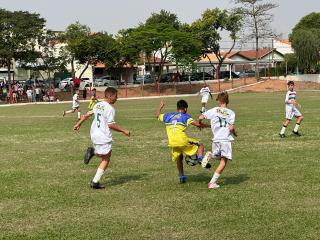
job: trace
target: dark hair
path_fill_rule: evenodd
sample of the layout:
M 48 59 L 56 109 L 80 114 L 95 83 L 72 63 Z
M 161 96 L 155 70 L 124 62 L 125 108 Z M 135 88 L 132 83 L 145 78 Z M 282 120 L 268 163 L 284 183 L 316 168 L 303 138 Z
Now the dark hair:
M 290 85 L 294 85 L 294 81 L 290 80 L 291 81 L 288 81 L 287 85 L 289 86 Z
M 227 92 L 225 91 L 221 92 L 220 92 L 217 97 L 216 100 L 217 101 L 227 104 L 229 104 L 229 97 Z
M 93 88 L 92 91 L 96 91 L 96 88 Z
M 105 97 L 113 96 L 117 94 L 117 90 L 115 88 L 111 87 L 107 87 L 105 90 Z
M 188 103 L 184 100 L 179 100 L 177 103 L 177 109 L 187 109 L 188 107 Z

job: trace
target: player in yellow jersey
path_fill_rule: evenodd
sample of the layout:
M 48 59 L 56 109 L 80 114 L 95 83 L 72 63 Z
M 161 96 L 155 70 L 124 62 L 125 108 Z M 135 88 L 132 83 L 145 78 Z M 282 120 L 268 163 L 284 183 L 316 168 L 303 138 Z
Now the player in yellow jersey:
M 88 110 L 92 110 L 94 106 L 98 101 L 96 94 L 96 89 L 94 88 L 93 87 L 92 92 L 88 108 L 90 109 Z
M 166 126 L 166 130 L 168 138 L 169 143 L 168 145 L 171 151 L 172 160 L 176 162 L 179 175 L 179 179 L 180 183 L 184 183 L 186 180 L 186 176 L 184 175 L 183 162 L 183 155 L 190 156 L 190 157 L 195 156 L 200 164 L 203 157 L 204 149 L 203 145 L 200 141 L 196 139 L 190 138 L 186 135 L 185 131 L 188 126 L 193 125 L 199 128 L 206 127 L 211 127 L 208 125 L 199 123 L 198 121 L 194 121 L 188 113 L 187 115 L 188 103 L 184 100 L 179 100 L 177 103 L 177 112 L 172 112 L 164 114 L 161 114 L 161 110 L 163 109 L 164 105 L 163 101 L 160 101 L 159 109 L 157 110 L 156 115 L 159 121 L 164 122 Z M 205 168 L 210 168 L 211 166 L 209 163 Z

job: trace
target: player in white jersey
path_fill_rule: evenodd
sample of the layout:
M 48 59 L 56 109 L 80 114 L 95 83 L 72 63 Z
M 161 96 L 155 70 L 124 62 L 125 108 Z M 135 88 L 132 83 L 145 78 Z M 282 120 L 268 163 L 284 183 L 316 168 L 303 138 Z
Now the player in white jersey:
M 231 143 L 234 139 L 232 134 L 236 136 L 234 124 L 235 120 L 235 113 L 231 110 L 227 108 L 229 101 L 228 92 L 222 92 L 218 94 L 217 99 L 219 107 L 215 107 L 205 112 L 198 117 L 200 122 L 205 119 L 209 119 L 211 123 L 211 127 L 213 135 L 212 152 L 204 157 L 203 162 L 207 162 L 212 157 L 220 160 L 220 164 L 216 169 L 214 174 L 212 178 L 208 184 L 208 189 L 214 189 L 219 187 L 217 181 L 220 176 L 224 170 L 226 166 L 228 160 L 232 160 L 232 148 Z
M 296 124 L 293 131 L 293 134 L 297 136 L 301 136 L 301 135 L 298 130 L 303 119 L 302 113 L 298 110 L 297 106 L 301 106 L 297 103 L 296 98 L 296 91 L 294 91 L 294 82 L 292 81 L 287 82 L 288 87 L 288 91 L 286 95 L 285 102 L 286 118 L 282 128 L 281 129 L 279 135 L 282 138 L 286 137 L 285 136 L 285 131 L 287 127 L 294 116 L 296 119 Z
M 209 96 L 210 96 L 212 100 L 212 94 L 208 85 L 207 87 L 207 84 L 204 84 L 204 85 L 201 89 L 199 93 L 200 96 L 202 96 L 201 103 L 202 106 L 200 112 L 202 113 L 206 111 L 205 107 L 207 102 L 208 102 Z
M 77 89 L 75 94 L 73 95 L 72 102 L 72 108 L 71 110 L 63 111 L 63 118 L 66 114 L 73 113 L 76 111 L 77 111 L 78 120 L 80 120 L 81 114 L 79 99 L 79 90 Z
M 83 116 L 79 122 L 74 126 L 74 130 L 79 130 L 82 123 L 87 120 L 90 116 L 95 115 L 91 127 L 90 134 L 92 143 L 94 148 L 94 154 L 101 158 L 101 162 L 99 166 L 93 179 L 90 184 L 90 187 L 94 189 L 99 189 L 104 188 L 100 183 L 100 179 L 106 171 L 110 160 L 112 149 L 112 134 L 111 130 L 117 131 L 122 133 L 130 137 L 130 133 L 128 130 L 120 128 L 115 122 L 115 110 L 112 105 L 117 101 L 117 90 L 111 87 L 107 87 L 105 91 L 105 96 L 104 100 L 98 103 L 94 106 L 92 111 L 90 111 Z

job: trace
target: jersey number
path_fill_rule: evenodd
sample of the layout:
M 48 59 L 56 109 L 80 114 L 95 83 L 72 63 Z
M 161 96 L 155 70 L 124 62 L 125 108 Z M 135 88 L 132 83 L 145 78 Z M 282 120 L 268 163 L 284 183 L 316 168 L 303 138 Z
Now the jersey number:
M 220 127 L 226 127 L 227 125 L 227 121 L 223 118 L 218 117 L 220 125 Z
M 100 118 L 101 114 L 99 112 L 97 115 L 97 127 L 100 128 L 100 124 L 101 124 Z

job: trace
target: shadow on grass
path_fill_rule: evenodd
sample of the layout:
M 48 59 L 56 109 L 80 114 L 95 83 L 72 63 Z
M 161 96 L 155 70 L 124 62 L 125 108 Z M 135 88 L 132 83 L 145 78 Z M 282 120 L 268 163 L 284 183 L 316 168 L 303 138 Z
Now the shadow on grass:
M 108 186 L 114 186 L 123 184 L 129 182 L 133 181 L 137 181 L 145 178 L 148 174 L 144 174 L 146 173 L 142 174 L 128 175 L 127 175 L 115 177 L 111 178 L 113 179 L 108 180 Z
M 218 182 L 222 182 L 225 185 L 231 185 L 240 184 L 244 182 L 249 180 L 251 178 L 246 174 L 238 174 L 238 175 L 227 177 L 223 177 L 223 174 L 222 176 L 218 181 Z M 204 173 L 200 173 L 202 174 L 192 175 L 188 175 L 188 181 L 191 182 L 206 182 L 206 183 L 210 181 L 211 177 L 212 176 L 208 177 L 208 175 Z
M 223 177 L 219 180 L 225 183 L 223 184 L 225 185 L 233 185 L 242 183 L 249 180 L 251 178 L 246 174 L 239 174 L 234 176 L 228 177 Z

